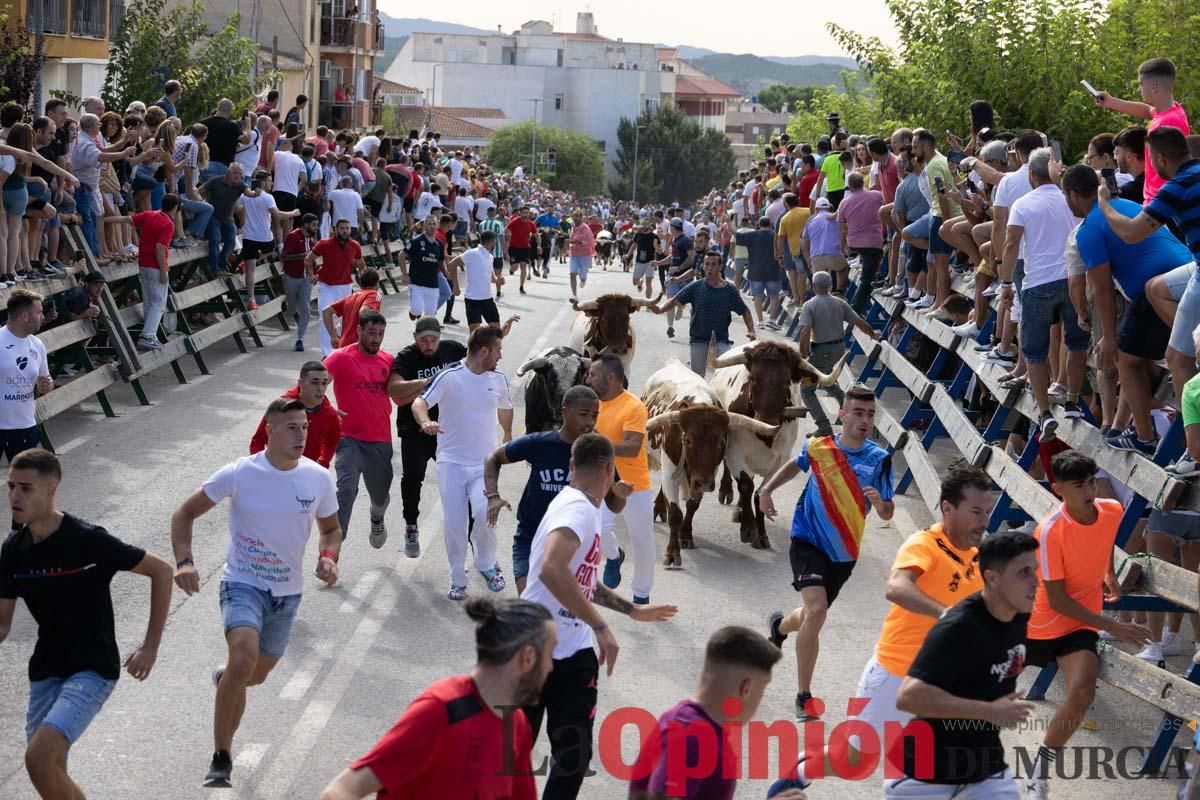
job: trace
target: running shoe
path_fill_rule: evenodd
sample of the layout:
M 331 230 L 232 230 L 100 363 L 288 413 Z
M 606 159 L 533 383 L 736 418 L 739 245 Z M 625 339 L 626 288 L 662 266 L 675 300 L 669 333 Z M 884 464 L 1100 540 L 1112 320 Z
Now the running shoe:
M 1077 419 L 1085 417 L 1082 407 L 1076 402 L 1068 401 L 1062 404 L 1063 412 L 1064 417 L 1071 419 Z
M 973 339 L 977 338 L 982 332 L 973 320 L 963 324 L 951 327 L 951 331 L 957 336 Z
M 650 600 L 649 596 L 643 596 L 633 595 L 632 602 L 636 605 L 649 605 Z
M 998 364 L 1003 366 L 1012 367 L 1016 365 L 1016 355 L 1004 352 L 998 346 L 989 351 L 983 358 L 983 362 L 991 364 Z
M 1191 478 L 1200 475 L 1200 464 L 1185 453 L 1174 463 L 1167 467 L 1166 472 L 1172 477 L 1179 479 Z
M 917 309 L 923 309 L 930 308 L 934 302 L 934 296 L 926 294 L 910 306 Z
M 247 302 L 247 310 L 252 311 L 257 310 L 259 307 L 255 300 L 252 299 Z
M 138 338 L 135 344 L 136 348 L 140 351 L 155 351 L 163 349 L 163 345 L 156 340 Z
M 624 550 L 619 548 L 619 554 L 617 558 L 613 559 L 607 559 L 602 577 L 602 581 L 605 586 L 610 589 L 616 589 L 621 584 L 621 568 L 626 556 Z
M 1051 412 L 1047 411 L 1041 417 L 1037 424 L 1040 434 L 1040 440 L 1044 442 L 1052 440 L 1056 438 L 1058 422 Z
M 456 586 L 452 585 L 447 594 L 448 599 L 455 601 L 462 601 L 466 595 L 466 586 Z
M 1151 642 L 1144 646 L 1142 650 L 1135 654 L 1136 658 L 1161 667 L 1164 662 L 1164 651 L 1161 642 Z
M 797 693 L 795 704 L 795 713 L 797 721 L 802 722 L 820 721 L 820 714 L 816 713 L 816 708 L 811 693 L 807 692 Z
M 999 286 L 996 282 L 992 282 L 988 287 L 981 292 L 981 296 L 986 297 L 993 297 L 997 295 L 999 290 Z
M 989 341 L 989 342 L 977 344 L 973 348 L 976 353 L 987 353 L 995 348 L 995 341 Z
M 210 767 L 203 784 L 205 788 L 229 788 L 232 770 L 232 759 L 228 751 L 216 751 L 211 759 Z
M 407 558 L 415 558 L 419 557 L 420 553 L 419 534 L 417 526 L 413 525 L 406 525 L 405 534 L 405 546 L 404 551 Z
M 787 639 L 787 634 L 780 632 L 779 627 L 785 615 L 780 611 L 775 611 L 770 615 L 769 622 L 769 632 L 768 637 L 769 641 L 777 647 L 781 648 L 783 642 Z
M 369 541 L 372 547 L 379 549 L 383 547 L 387 540 L 388 535 L 382 515 L 377 517 L 372 514 L 370 521 L 370 528 Z
M 297 352 L 304 352 L 305 348 L 303 340 L 299 339 L 295 342 L 294 350 Z
M 214 688 L 218 687 L 226 667 L 222 665 L 213 669 L 211 673 L 211 677 L 214 687 Z
M 506 585 L 504 578 L 498 567 L 488 570 L 479 572 L 487 582 L 488 589 L 493 592 L 498 592 L 503 591 Z
M 1168 630 L 1164 630 L 1160 644 L 1162 652 L 1164 656 L 1172 656 L 1183 655 L 1185 651 L 1184 641 L 1182 636 L 1177 632 L 1171 632 Z
M 673 338 L 675 334 L 675 331 L 673 327 L 668 327 L 667 332 L 667 338 Z M 760 322 L 760 327 L 762 325 Z
M 1153 457 L 1158 445 L 1158 438 L 1147 441 L 1139 439 L 1135 433 L 1124 433 L 1124 434 L 1106 439 L 1106 443 L 1111 447 L 1120 450 L 1137 452 L 1148 457 Z
M 461 324 L 460 321 L 452 317 L 447 316 L 443 318 L 443 324 L 456 325 Z

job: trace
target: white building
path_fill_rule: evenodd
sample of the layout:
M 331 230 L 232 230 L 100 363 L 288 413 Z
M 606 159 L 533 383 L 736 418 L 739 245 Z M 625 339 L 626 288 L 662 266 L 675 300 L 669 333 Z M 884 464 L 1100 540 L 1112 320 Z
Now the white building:
M 655 111 L 661 102 L 671 102 L 675 88 L 676 73 L 660 69 L 655 44 L 626 42 L 599 36 L 591 13 L 578 13 L 575 33 L 555 32 L 547 21 L 529 21 L 511 36 L 501 33 L 481 35 L 412 33 L 385 74 L 387 80 L 421 89 L 432 106 L 500 108 L 512 122 L 534 119 L 540 124 L 562 127 L 586 134 L 600 143 L 610 169 L 617 149 L 617 130 L 621 117 L 634 118 L 642 111 Z

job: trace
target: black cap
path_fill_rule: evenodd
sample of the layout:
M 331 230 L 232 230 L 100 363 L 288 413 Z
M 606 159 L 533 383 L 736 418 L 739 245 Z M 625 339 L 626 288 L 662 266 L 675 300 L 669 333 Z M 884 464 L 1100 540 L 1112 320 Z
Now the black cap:
M 84 277 L 83 282 L 87 284 L 105 283 L 107 281 L 101 272 L 90 272 Z

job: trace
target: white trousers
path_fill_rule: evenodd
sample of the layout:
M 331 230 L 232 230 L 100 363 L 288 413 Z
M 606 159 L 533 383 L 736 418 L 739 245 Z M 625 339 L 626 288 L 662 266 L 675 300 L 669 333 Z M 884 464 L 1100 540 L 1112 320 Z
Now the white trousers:
M 320 345 L 323 356 L 329 355 L 333 349 L 333 344 L 330 339 L 329 334 L 321 318 L 324 309 L 352 293 L 352 284 L 329 285 L 319 281 L 317 285 L 318 295 L 318 328 L 320 336 Z
M 648 597 L 653 587 L 655 562 L 657 558 L 653 526 L 653 510 L 656 491 L 652 488 L 630 494 L 622 513 L 630 538 L 634 569 L 631 586 L 634 596 Z M 608 508 L 606 504 L 601 504 L 602 545 L 606 558 L 618 558 L 619 546 L 615 531 L 616 516 Z
M 481 572 L 495 568 L 497 564 L 497 542 L 494 528 L 487 526 L 487 503 L 484 492 L 482 463 L 470 466 L 439 461 L 436 465 L 439 492 L 443 508 L 445 545 L 452 586 L 467 587 L 466 557 L 468 546 L 468 513 L 475 517 L 471 538 L 474 547 L 474 567 Z
M 435 287 L 410 286 L 410 314 L 415 316 L 436 315 L 438 309 L 439 289 Z
M 997 773 L 980 782 L 962 785 L 929 783 L 906 777 L 885 781 L 883 795 L 886 800 L 1020 800 L 1021 794 L 1011 769 L 1007 769 L 1002 773 Z

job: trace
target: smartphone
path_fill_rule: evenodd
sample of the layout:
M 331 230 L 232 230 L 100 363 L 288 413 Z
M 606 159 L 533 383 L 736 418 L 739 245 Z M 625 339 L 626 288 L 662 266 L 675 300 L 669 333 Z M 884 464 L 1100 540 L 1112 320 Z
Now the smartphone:
M 1112 168 L 1105 168 L 1101 170 L 1101 175 L 1105 182 L 1111 195 L 1115 197 L 1118 191 L 1118 185 L 1116 177 L 1116 170 Z
M 943 180 L 940 176 L 935 176 L 935 185 L 936 189 L 939 193 L 945 191 L 945 185 Z
M 1080 83 L 1085 90 L 1095 99 L 1099 94 L 1098 90 L 1097 90 L 1086 80 L 1081 80 Z
M 1052 140 L 1051 145 L 1055 160 L 1061 163 L 1063 162 L 1061 142 L 1057 140 Z
M 947 161 L 951 164 L 958 166 L 957 165 L 966 158 L 966 153 L 962 152 L 954 151 L 946 154 Z

